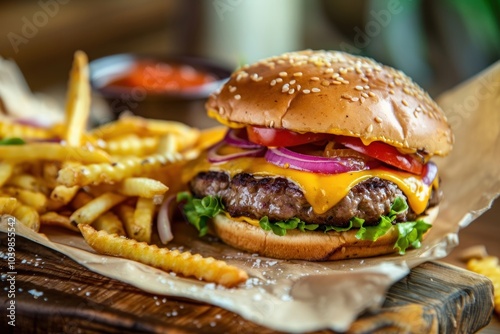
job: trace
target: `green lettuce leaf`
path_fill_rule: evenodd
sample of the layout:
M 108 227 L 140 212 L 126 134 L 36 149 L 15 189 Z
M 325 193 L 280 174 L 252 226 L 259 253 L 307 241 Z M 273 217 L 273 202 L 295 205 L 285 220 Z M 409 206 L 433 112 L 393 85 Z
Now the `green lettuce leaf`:
M 394 246 L 400 254 L 404 254 L 408 247 L 419 248 L 424 234 L 432 225 L 422 220 L 418 220 L 414 222 L 393 223 L 398 215 L 408 210 L 408 205 L 401 197 L 397 197 L 391 206 L 389 214 L 385 216 L 381 216 L 378 224 L 374 226 L 364 226 L 364 220 L 354 216 L 346 227 L 339 227 L 327 225 L 309 224 L 295 217 L 287 220 L 281 221 L 271 222 L 267 216 L 262 217 L 259 221 L 260 227 L 266 231 L 271 231 L 277 235 L 282 236 L 286 235 L 287 231 L 297 229 L 302 232 L 320 230 L 326 233 L 332 230 L 338 232 L 342 232 L 357 228 L 356 238 L 363 240 L 375 241 L 379 238 L 387 233 L 394 225 L 398 231 L 398 238 Z M 224 207 L 219 197 L 211 196 L 207 196 L 201 199 L 195 198 L 188 192 L 182 192 L 177 195 L 177 202 L 185 202 L 183 209 L 186 218 L 199 232 L 199 236 L 204 236 L 208 231 L 207 221 L 220 213 L 224 212 Z
M 422 239 L 424 234 L 429 230 L 432 225 L 422 220 L 418 220 L 415 222 L 407 222 L 395 224 L 399 232 L 398 238 L 394 247 L 397 249 L 400 254 L 404 254 L 407 248 L 411 246 L 414 248 L 420 248 Z
M 177 202 L 185 202 L 185 203 L 182 209 L 189 223 L 191 223 L 199 232 L 199 237 L 206 235 L 208 228 L 207 222 L 209 218 L 213 218 L 218 214 L 222 212 L 224 208 L 222 203 L 218 197 L 212 196 L 207 196 L 201 199 L 195 198 L 188 192 L 182 192 L 177 194 Z
M 259 224 L 261 228 L 267 231 L 273 231 L 273 233 L 277 235 L 282 236 L 286 235 L 288 229 L 289 230 L 298 229 L 303 232 L 307 230 L 315 230 L 320 226 L 317 224 L 307 224 L 299 219 L 295 217 L 285 221 L 270 222 L 268 217 L 265 216 L 259 220 Z

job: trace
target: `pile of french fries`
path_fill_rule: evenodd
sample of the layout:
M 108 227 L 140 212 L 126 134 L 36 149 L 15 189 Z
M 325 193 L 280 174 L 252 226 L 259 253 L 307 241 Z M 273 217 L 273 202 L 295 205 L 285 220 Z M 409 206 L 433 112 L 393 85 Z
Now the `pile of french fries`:
M 495 256 L 486 256 L 481 258 L 472 258 L 467 261 L 467 269 L 487 277 L 492 281 L 494 288 L 494 308 L 496 313 L 500 316 L 500 267 L 499 258 Z
M 45 128 L 15 122 L 7 118 L 0 120 L 0 139 L 22 138 L 25 144 L 11 145 L 0 145 L 0 214 L 8 214 L 35 231 L 39 231 L 41 225 L 56 225 L 82 234 L 91 247 L 100 253 L 132 259 L 162 269 L 231 287 L 245 281 L 248 275 L 243 271 L 212 258 L 160 248 L 152 244 L 153 228 L 159 206 L 167 195 L 174 194 L 183 188 L 179 175 L 184 163 L 198 154 L 201 148 L 211 142 L 200 131 L 178 122 L 146 119 L 134 116 L 126 116 L 87 132 L 91 98 L 87 56 L 79 50 L 75 55 L 69 82 L 64 123 Z

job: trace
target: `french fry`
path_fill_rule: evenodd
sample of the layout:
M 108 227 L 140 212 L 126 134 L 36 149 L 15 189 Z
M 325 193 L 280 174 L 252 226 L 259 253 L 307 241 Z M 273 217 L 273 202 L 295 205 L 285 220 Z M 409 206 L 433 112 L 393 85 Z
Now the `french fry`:
M 64 128 L 63 138 L 69 146 L 78 147 L 82 145 L 82 137 L 85 131 L 89 115 L 90 109 L 91 90 L 89 81 L 88 60 L 86 54 L 80 50 L 74 53 L 74 60 L 70 75 L 69 87 L 67 97 L 66 108 L 65 130 Z
M 145 198 L 152 198 L 159 195 L 164 195 L 168 191 L 168 187 L 161 182 L 154 179 L 148 178 L 136 177 L 134 178 L 128 178 L 116 185 L 115 190 L 119 193 L 123 195 L 135 197 L 135 196 Z
M 63 185 L 57 185 L 52 191 L 50 195 L 50 199 L 53 201 L 58 202 L 62 205 L 65 205 L 69 203 L 74 197 L 80 188 L 81 187 L 75 186 L 71 187 L 67 187 Z
M 11 215 L 16 207 L 19 205 L 17 199 L 13 197 L 0 197 L 0 215 L 7 214 Z
M 47 207 L 47 197 L 43 193 L 34 191 L 11 187 L 7 187 L 0 190 L 16 198 L 21 202 L 33 208 L 39 213 L 45 212 Z
M 186 143 L 186 146 L 192 146 L 197 140 L 199 136 L 199 130 L 192 128 L 185 124 L 176 121 L 160 120 L 156 120 L 148 119 L 136 116 L 124 116 L 115 122 L 106 124 L 91 131 L 91 135 L 97 138 L 107 140 L 111 138 L 128 134 L 135 134 L 142 137 L 147 136 L 163 136 L 170 133 L 181 136 Z
M 113 212 L 109 211 L 98 217 L 92 225 L 95 229 L 105 231 L 110 234 L 115 234 L 119 236 L 126 236 L 125 230 L 121 220 L 120 220 Z
M 79 229 L 75 226 L 71 224 L 68 216 L 62 215 L 56 212 L 50 211 L 40 215 L 40 222 L 43 227 L 44 225 L 51 226 L 58 226 L 72 231 L 79 232 Z
M 179 149 L 180 147 L 179 140 L 178 136 L 172 134 L 168 134 L 162 137 L 161 136 L 157 149 L 157 153 L 163 154 L 166 153 L 180 151 Z
M 124 227 L 127 235 L 131 238 L 133 237 L 133 233 L 135 230 L 135 225 L 134 214 L 135 210 L 134 207 L 130 206 L 126 204 L 118 204 L 114 209 L 114 211 L 117 215 L 123 224 Z
M 13 164 L 8 162 L 2 161 L 0 161 L 0 187 L 4 185 L 11 176 L 13 172 L 14 168 Z
M 109 183 L 118 182 L 130 177 L 140 176 L 144 176 L 163 166 L 186 160 L 185 156 L 179 153 L 169 153 L 165 154 L 157 154 L 148 156 L 143 158 L 132 157 L 118 161 L 114 163 L 93 164 L 79 167 L 66 167 L 60 170 L 57 181 L 61 184 L 69 187 L 74 186 L 96 185 L 102 183 Z
M 134 213 L 134 225 L 129 227 L 130 231 L 127 231 L 129 236 L 138 241 L 142 241 L 150 243 L 151 239 L 152 229 L 153 216 L 155 211 L 155 206 L 153 200 L 148 198 L 138 198 L 136 206 Z
M 6 186 L 8 186 L 20 188 L 33 191 L 42 191 L 40 190 L 44 187 L 41 186 L 42 181 L 38 179 L 34 176 L 29 174 L 18 174 L 20 175 L 15 175 L 8 179 L 6 183 Z
M 49 139 L 54 137 L 54 134 L 49 129 L 17 123 L 13 123 L 7 120 L 2 119 L 0 123 L 0 138 L 10 138 L 14 137 L 26 139 Z
M 70 217 L 71 224 L 90 224 L 94 222 L 98 217 L 119 203 L 125 200 L 127 198 L 121 195 L 109 192 L 95 198 L 75 211 L 73 213 Z
M 33 208 L 29 206 L 20 204 L 13 209 L 12 215 L 24 225 L 36 232 L 38 232 L 40 227 L 40 220 L 38 212 Z
M 155 152 L 158 146 L 159 141 L 159 137 L 140 137 L 134 134 L 130 134 L 114 138 L 108 141 L 101 141 L 100 147 L 107 152 L 112 155 L 119 156 L 143 156 L 151 154 Z
M 494 288 L 494 298 L 495 312 L 500 316 L 500 268 L 499 261 L 498 257 L 492 256 L 487 256 L 481 259 L 475 258 L 470 259 L 467 263 L 467 269 L 487 277 L 492 281 Z
M 115 235 L 111 235 L 103 231 L 97 231 L 88 225 L 78 225 L 81 232 L 87 243 L 95 250 L 99 253 L 113 256 L 117 256 L 132 260 L 167 271 L 172 271 L 187 277 L 193 276 L 201 280 L 215 283 L 229 287 L 233 287 L 246 281 L 248 276 L 243 270 L 211 257 L 205 258 L 198 254 L 193 255 L 189 252 L 180 252 L 177 250 L 172 251 L 165 248 L 159 248 L 155 245 L 149 245 L 144 242 L 140 242 Z
M 26 162 L 33 162 L 42 160 L 65 161 L 67 160 L 80 162 L 84 164 L 101 163 L 105 163 L 110 161 L 109 155 L 102 151 L 97 149 L 91 150 L 80 147 L 72 147 L 66 146 L 56 143 L 31 143 L 23 145 L 6 145 L 0 146 L 0 155 L 3 159 L 13 163 Z
M 74 197 L 72 201 L 71 202 L 71 207 L 76 210 L 82 207 L 90 202 L 94 197 L 86 192 L 82 191 L 79 191 Z
M 123 225 L 120 219 L 112 212 L 108 211 L 101 215 L 94 221 L 92 225 L 98 230 L 103 230 L 109 233 L 116 233 L 117 235 L 126 236 Z M 80 208 L 92 201 L 93 197 L 90 195 L 82 191 L 77 194 L 71 204 L 76 209 Z

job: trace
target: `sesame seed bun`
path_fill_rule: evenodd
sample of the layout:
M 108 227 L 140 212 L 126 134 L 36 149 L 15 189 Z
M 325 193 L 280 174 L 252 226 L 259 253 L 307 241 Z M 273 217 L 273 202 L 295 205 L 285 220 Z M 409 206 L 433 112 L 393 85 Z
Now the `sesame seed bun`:
M 452 147 L 453 137 L 443 112 L 427 93 L 403 73 L 390 67 L 382 65 L 371 59 L 334 51 L 314 51 L 306 50 L 269 58 L 249 66 L 245 66 L 234 72 L 230 79 L 219 92 L 212 95 L 207 102 L 208 115 L 234 127 L 249 125 L 291 130 L 297 132 L 326 133 L 359 137 L 366 142 L 381 141 L 409 152 L 420 151 L 429 155 L 447 155 Z
M 325 232 L 308 231 L 304 233 L 296 230 L 289 230 L 285 237 L 276 235 L 271 231 L 266 231 L 256 226 L 229 218 L 225 215 L 219 214 L 211 220 L 211 229 L 223 242 L 238 249 L 268 257 L 275 258 L 293 260 L 321 261 L 338 260 L 353 258 L 361 258 L 377 256 L 396 252 L 394 246 L 398 237 L 397 229 L 393 226 L 389 231 L 374 242 L 356 239 L 355 234 L 359 231 L 355 229 L 344 232 L 337 232 L 333 231 Z M 424 216 L 418 217 L 431 224 L 435 221 L 439 210 L 439 205 L 427 210 Z

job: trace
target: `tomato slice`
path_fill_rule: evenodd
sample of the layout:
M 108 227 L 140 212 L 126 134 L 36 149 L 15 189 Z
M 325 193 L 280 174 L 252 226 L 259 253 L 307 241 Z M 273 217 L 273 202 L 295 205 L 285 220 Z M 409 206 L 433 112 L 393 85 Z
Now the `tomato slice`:
M 336 136 L 335 141 L 347 147 L 371 157 L 377 159 L 390 165 L 414 174 L 422 174 L 424 164 L 416 158 L 408 154 L 402 154 L 394 147 L 382 142 L 373 142 L 368 145 L 364 145 L 361 139 L 355 137 L 341 136 Z
M 283 129 L 277 129 L 261 127 L 247 126 L 248 139 L 252 142 L 261 145 L 271 147 L 287 147 L 300 145 L 315 142 L 332 138 L 332 135 L 328 134 L 307 132 L 308 133 L 299 133 Z

